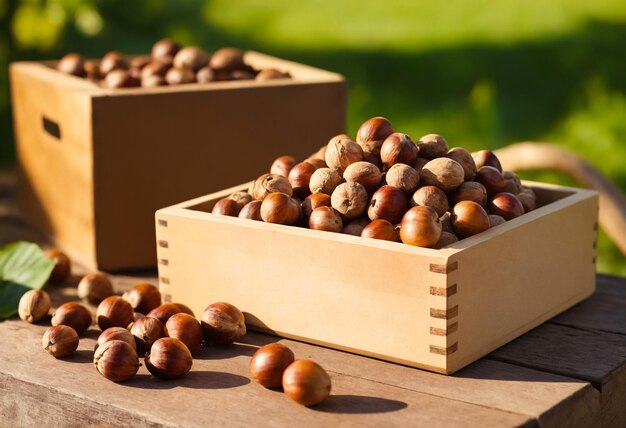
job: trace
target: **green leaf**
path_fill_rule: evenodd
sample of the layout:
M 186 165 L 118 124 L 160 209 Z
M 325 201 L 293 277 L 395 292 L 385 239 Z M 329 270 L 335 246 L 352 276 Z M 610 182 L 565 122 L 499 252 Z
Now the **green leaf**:
M 7 318 L 17 313 L 19 300 L 24 293 L 30 289 L 40 289 L 45 285 L 54 267 L 54 263 L 50 261 L 38 245 L 31 243 L 19 241 L 0 248 L 0 319 Z

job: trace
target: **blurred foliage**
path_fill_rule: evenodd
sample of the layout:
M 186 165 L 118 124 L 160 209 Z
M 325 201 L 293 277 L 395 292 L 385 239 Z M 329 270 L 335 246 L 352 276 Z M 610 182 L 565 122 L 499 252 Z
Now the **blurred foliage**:
M 72 50 L 96 59 L 114 48 L 130 54 L 148 52 L 153 42 L 166 35 L 186 44 L 197 44 L 209 50 L 228 45 L 256 50 L 343 73 L 350 83 L 349 132 L 353 134 L 364 119 L 381 114 L 391 119 L 396 128 L 417 137 L 430 132 L 442 133 L 452 145 L 462 145 L 471 149 L 494 148 L 522 140 L 559 142 L 590 161 L 626 191 L 626 78 L 626 61 L 622 60 L 626 37 L 626 2 L 619 0 L 529 2 L 524 0 L 466 2 L 462 0 L 442 2 L 389 0 L 384 2 L 338 1 L 327 0 L 296 2 L 264 0 L 97 1 L 93 0 L 0 0 L 0 166 L 12 164 L 13 156 L 7 69 L 9 61 L 55 59 Z M 598 270 L 626 275 L 626 260 L 602 233 L 599 242 Z M 569 183 L 563 176 L 542 172 L 523 175 L 536 179 Z

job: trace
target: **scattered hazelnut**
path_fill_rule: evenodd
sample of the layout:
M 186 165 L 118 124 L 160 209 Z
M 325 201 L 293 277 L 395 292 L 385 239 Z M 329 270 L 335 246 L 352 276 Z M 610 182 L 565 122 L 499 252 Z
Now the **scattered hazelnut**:
M 460 201 L 453 207 L 451 219 L 453 227 L 457 235 L 464 238 L 480 233 L 490 228 L 490 223 L 488 215 L 484 208 L 478 203 L 471 201 Z
M 304 219 L 308 223 L 311 214 L 316 208 L 324 206 L 329 207 L 331 206 L 331 198 L 328 194 L 322 193 L 313 193 L 305 198 L 301 205 Z
M 71 262 L 67 255 L 58 249 L 52 248 L 45 251 L 46 256 L 55 264 L 49 278 L 48 282 L 53 284 L 57 284 L 63 282 L 68 279 L 71 273 Z
M 482 184 L 472 181 L 466 181 L 449 194 L 449 201 L 452 206 L 464 200 L 470 200 L 475 202 L 484 207 L 486 207 L 487 199 L 487 190 Z
M 501 216 L 507 221 L 522 215 L 524 211 L 523 205 L 517 197 L 511 193 L 502 192 L 495 195 L 490 201 L 488 206 L 490 213 Z
M 160 305 L 162 297 L 158 288 L 152 284 L 146 283 L 139 283 L 134 286 L 128 291 L 124 293 L 123 298 L 130 303 L 134 311 L 146 314 Z
M 42 343 L 44 349 L 56 358 L 62 358 L 70 355 L 77 349 L 79 342 L 79 338 L 77 332 L 72 327 L 64 325 L 51 326 L 46 330 L 43 336 Z
M 358 129 L 356 141 L 361 147 L 365 155 L 373 155 L 378 157 L 380 154 L 381 147 L 386 138 L 394 132 L 392 124 L 385 117 L 374 117 L 364 122 Z
M 195 80 L 195 76 L 194 72 L 207 65 L 209 61 L 209 56 L 204 50 L 196 46 L 188 46 L 179 50 L 174 57 L 173 64 L 176 69 L 187 69 L 191 71 L 193 76 L 193 80 Z
M 117 340 L 112 340 L 104 343 L 95 351 L 93 362 L 98 372 L 106 378 L 114 382 L 119 382 L 127 380 L 133 377 L 137 372 L 141 364 L 134 348 L 125 341 Z
M 344 136 L 340 135 L 331 139 L 328 144 L 325 153 L 325 161 L 329 168 L 342 172 L 351 164 L 362 160 L 363 156 L 363 151 L 357 143 L 348 138 L 344 138 Z
M 376 219 L 371 222 L 364 227 L 361 233 L 361 237 L 377 239 L 390 241 L 397 242 L 399 241 L 399 236 L 398 231 L 394 225 L 388 221 L 384 219 Z
M 238 217 L 241 218 L 262 221 L 262 218 L 260 212 L 262 201 L 257 200 L 253 200 L 244 206 L 240 211 Z
M 281 175 L 273 174 L 263 174 L 255 181 L 252 187 L 252 198 L 259 200 L 263 200 L 268 194 L 277 192 L 284 193 L 290 196 L 293 194 L 293 190 L 287 178 Z
M 47 292 L 37 289 L 32 289 L 23 294 L 19 301 L 18 308 L 19 318 L 30 323 L 36 323 L 45 317 L 49 312 L 51 305 L 50 297 Z
M 436 134 L 429 134 L 420 138 L 416 144 L 419 150 L 419 154 L 420 156 L 431 160 L 437 158 L 445 156 L 448 151 L 448 144 L 444 137 L 440 135 Z
M 343 180 L 340 174 L 336 171 L 326 167 L 323 167 L 315 170 L 311 176 L 309 182 L 309 189 L 312 194 L 321 193 L 331 195 L 335 189 Z M 348 169 L 353 165 L 360 163 L 358 162 L 349 166 Z
M 380 186 L 382 179 L 382 175 L 378 167 L 371 163 L 363 161 L 359 161 L 349 165 L 344 171 L 343 178 L 348 182 L 355 182 L 361 184 L 369 194 L 375 192 Z
M 140 354 L 144 354 L 149 351 L 153 343 L 164 336 L 164 326 L 158 318 L 147 316 L 134 321 L 130 327 L 130 332 L 134 338 L 137 346 L 137 349 Z M 178 313 L 173 315 L 170 319 L 176 315 L 190 316 L 190 315 Z
M 146 317 L 153 317 L 158 319 L 164 325 L 171 316 L 177 313 L 184 312 L 178 304 L 172 303 L 165 303 L 147 313 Z
M 77 294 L 80 299 L 86 300 L 91 304 L 96 305 L 106 298 L 115 294 L 114 293 L 113 286 L 106 275 L 102 273 L 92 273 L 84 276 L 79 283 L 77 287 Z
M 203 313 L 201 319 L 201 323 L 204 334 L 204 338 L 207 343 L 214 343 L 218 344 L 231 343 L 240 339 L 246 332 L 246 328 L 244 316 L 240 310 L 231 304 L 223 302 L 218 302 L 208 306 Z
M 270 168 L 270 174 L 280 175 L 284 177 L 288 177 L 289 173 L 294 166 L 298 163 L 296 159 L 293 156 L 286 155 L 278 157 L 274 160 Z
M 210 60 L 210 67 L 217 70 L 226 70 L 230 71 L 242 69 L 246 67 L 244 60 L 244 52 L 240 49 L 230 47 L 226 47 L 216 50 L 213 54 Z
M 442 226 L 439 217 L 433 208 L 426 206 L 415 206 L 407 211 L 402 219 L 400 227 L 400 238 L 403 243 L 416 246 L 425 247 L 432 247 L 439 241 L 442 231 Z
M 300 203 L 289 195 L 284 193 L 277 192 L 275 193 L 271 193 L 263 199 L 260 210 L 261 217 L 264 222 L 288 225 L 297 225 L 302 219 L 302 211 Z
M 408 135 L 402 133 L 394 132 L 388 136 L 382 144 L 380 153 L 383 164 L 388 168 L 397 163 L 403 163 L 409 165 L 413 165 L 416 161 L 418 157 L 418 148 Z
M 115 340 L 119 340 L 123 341 L 127 343 L 134 349 L 136 349 L 136 345 L 135 338 L 131 332 L 127 329 L 122 327 L 112 327 L 103 331 L 99 336 L 96 344 L 94 348 L 94 351 L 98 349 L 101 345 L 109 341 Z
M 382 219 L 388 220 L 391 224 L 396 224 L 400 222 L 404 214 L 407 210 L 408 206 L 406 195 L 399 189 L 388 185 L 384 185 L 377 190 L 372 196 L 368 209 L 368 216 L 371 220 Z
M 146 367 L 152 375 L 164 379 L 172 379 L 180 377 L 189 372 L 193 362 L 191 352 L 185 344 L 176 338 L 168 337 L 164 337 L 156 341 L 152 346 L 149 354 L 145 355 L 145 360 Z
M 278 388 L 282 386 L 282 380 L 285 369 L 295 360 L 294 353 L 287 347 L 279 343 L 271 343 L 258 349 L 253 356 L 249 364 L 249 372 L 253 380 L 258 383 L 267 388 Z
M 358 217 L 366 211 L 368 203 L 368 194 L 364 187 L 359 183 L 351 182 L 349 183 L 343 183 L 336 187 L 331 196 L 331 206 L 348 219 L 353 219 Z
M 331 387 L 331 381 L 326 371 L 318 364 L 310 360 L 296 360 L 287 367 L 283 373 L 282 384 L 285 394 L 290 398 L 300 404 L 306 406 L 311 406 L 319 403 L 325 399 L 330 395 Z
M 474 152 L 471 154 L 474 160 L 477 170 L 478 170 L 484 166 L 490 166 L 495 168 L 501 173 L 503 172 L 501 164 L 499 160 L 495 154 L 489 150 L 481 150 Z
M 90 311 L 84 306 L 76 302 L 67 302 L 58 307 L 54 312 L 51 321 L 51 326 L 64 325 L 71 327 L 79 334 L 80 334 L 89 328 L 92 322 L 92 317 Z
M 466 181 L 470 181 L 475 179 L 476 172 L 477 170 L 476 165 L 472 156 L 467 150 L 461 147 L 456 147 L 449 150 L 446 156 L 447 157 L 454 160 L 460 164 L 464 171 L 464 176 Z
M 203 330 L 200 323 L 191 315 L 183 313 L 178 313 L 169 318 L 164 327 L 164 334 L 169 337 L 176 338 L 185 344 L 192 353 L 201 347 L 203 340 Z
M 57 70 L 67 74 L 74 75 L 80 77 L 86 77 L 85 66 L 85 61 L 83 57 L 79 54 L 75 53 L 69 53 L 62 57 L 62 59 L 58 62 L 57 66 Z
M 423 166 L 421 173 L 421 180 L 423 185 L 432 185 L 440 188 L 445 192 L 449 192 L 461 185 L 464 181 L 464 171 L 459 163 L 449 158 L 442 157 L 431 160 Z
M 309 220 L 309 229 L 334 232 L 341 232 L 343 229 L 343 223 L 340 215 L 334 208 L 326 206 L 321 206 L 314 209 L 311 214 Z
M 434 209 L 439 216 L 443 216 L 445 212 L 449 210 L 449 202 L 447 197 L 443 190 L 435 186 L 422 186 L 416 190 L 410 201 L 410 206 L 428 206 Z
M 309 185 L 311 177 L 317 168 L 306 160 L 293 166 L 289 173 L 288 178 L 293 190 L 293 195 L 303 199 L 310 194 Z
M 110 296 L 103 300 L 98 306 L 96 314 L 96 321 L 101 330 L 105 330 L 111 327 L 127 327 L 134 321 L 134 312 L 130 303 L 118 296 Z
M 420 177 L 419 173 L 413 167 L 400 163 L 396 163 L 386 172 L 385 179 L 387 184 L 397 188 L 409 195 L 413 194 L 417 189 L 419 185 Z

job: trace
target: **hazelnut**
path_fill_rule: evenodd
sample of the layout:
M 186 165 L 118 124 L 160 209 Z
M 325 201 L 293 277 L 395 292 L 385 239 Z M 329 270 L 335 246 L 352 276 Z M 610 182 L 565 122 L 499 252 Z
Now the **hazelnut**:
M 345 226 L 342 233 L 355 236 L 361 236 L 363 230 L 370 222 L 369 218 L 359 218 L 352 221 Z
M 135 56 L 137 57 L 133 57 L 130 61 L 130 70 L 135 69 L 140 71 L 147 65 L 151 62 L 151 58 L 146 56 Z
M 241 218 L 253 220 L 262 221 L 262 218 L 260 212 L 262 201 L 257 200 L 253 200 L 244 206 L 240 211 L 238 217 Z
M 368 217 L 372 220 L 383 218 L 393 224 L 398 224 L 401 220 L 408 207 L 408 204 L 406 196 L 400 189 L 388 185 L 384 185 L 377 190 L 372 196 L 368 209 Z
M 230 71 L 242 69 L 246 67 L 244 60 L 244 52 L 240 49 L 229 47 L 216 50 L 213 54 L 210 60 L 210 67 L 217 70 L 226 70 Z
M 152 76 L 156 76 L 165 77 L 165 76 L 172 65 L 161 62 L 157 60 L 152 60 L 146 65 L 141 69 L 140 78 L 143 80 L 147 78 Z
M 359 145 L 350 139 L 340 135 L 332 138 L 329 142 L 325 154 L 325 161 L 329 168 L 342 172 L 351 164 L 362 160 L 363 156 L 363 151 Z
M 399 236 L 398 231 L 394 225 L 388 221 L 384 219 L 376 219 L 371 222 L 364 227 L 361 233 L 361 237 L 377 239 L 390 241 L 397 242 L 399 241 Z
M 358 217 L 366 211 L 368 204 L 368 195 L 366 189 L 359 183 L 351 182 L 349 183 L 343 183 L 336 187 L 331 196 L 331 206 L 348 219 L 353 219 Z
M 386 172 L 385 179 L 387 184 L 397 188 L 409 195 L 413 194 L 419 186 L 420 176 L 416 170 L 410 166 L 400 163 L 396 163 Z
M 289 173 L 294 166 L 298 163 L 296 159 L 293 156 L 286 155 L 278 157 L 274 160 L 272 164 L 270 169 L 270 173 L 273 174 L 280 175 L 284 177 L 288 177 Z
M 422 170 L 424 165 L 430 161 L 429 159 L 418 157 L 416 161 L 413 166 L 413 167 L 420 175 Z
M 242 191 L 237 191 L 239 192 L 235 192 L 228 196 L 228 199 L 231 199 L 238 203 L 241 208 L 242 208 L 247 204 L 252 201 L 252 197 L 249 193 Z
M 45 251 L 47 258 L 53 262 L 54 266 L 52 271 L 48 280 L 49 283 L 56 284 L 63 282 L 68 279 L 71 273 L 71 262 L 67 255 L 58 249 L 52 248 Z
M 386 138 L 394 132 L 392 124 L 385 117 L 374 117 L 364 122 L 359 128 L 357 132 L 356 141 L 361 147 L 363 149 L 364 155 L 372 155 L 378 157 L 380 154 L 381 147 Z
M 58 63 L 56 67 L 58 71 L 72 75 L 80 77 L 86 77 L 85 66 L 85 60 L 80 54 L 76 53 L 69 53 L 62 57 L 62 58 Z
M 141 79 L 141 86 L 144 87 L 149 88 L 163 86 L 167 86 L 167 83 L 164 77 L 157 75 L 150 75 L 152 76 L 148 76 L 145 78 Z
M 364 153 L 363 160 L 362 158 L 363 161 L 374 165 L 381 171 L 382 171 L 384 166 L 381 159 L 379 155 L 369 154 Z
M 477 170 L 476 165 L 472 156 L 467 150 L 461 147 L 456 147 L 449 150 L 446 156 L 447 157 L 454 160 L 460 164 L 464 171 L 464 176 L 466 181 L 470 181 L 475 179 L 476 172 Z
M 341 232 L 343 229 L 343 223 L 340 215 L 336 210 L 331 207 L 325 206 L 321 206 L 314 209 L 311 214 L 309 220 L 309 229 L 334 232 Z
M 466 181 L 459 186 L 459 187 L 449 194 L 449 202 L 453 206 L 459 202 L 465 200 L 470 200 L 475 202 L 484 207 L 486 207 L 487 199 L 487 190 L 482 184 L 472 181 Z
M 355 182 L 361 184 L 369 194 L 373 193 L 380 187 L 382 179 L 382 175 L 378 167 L 371 163 L 363 161 L 359 161 L 351 164 L 344 170 L 343 178 L 348 182 Z
M 98 349 L 100 346 L 109 341 L 115 340 L 119 340 L 123 341 L 127 343 L 134 349 L 136 349 L 136 345 L 135 338 L 131 332 L 125 328 L 121 327 L 112 327 L 103 331 L 99 336 L 96 344 L 94 348 L 94 351 Z
M 299 202 L 287 194 L 283 193 L 271 193 L 263 199 L 260 210 L 261 217 L 264 222 L 288 225 L 297 225 L 302 219 L 302 210 Z
M 278 70 L 274 69 L 262 69 L 256 76 L 256 81 L 264 81 L 278 79 L 283 79 L 292 77 L 288 72 L 282 72 Z
M 147 316 L 134 321 L 130 327 L 130 332 L 134 338 L 137 346 L 137 349 L 140 354 L 144 354 L 149 351 L 153 343 L 164 336 L 164 326 L 158 318 Z M 173 315 L 170 319 L 177 315 L 181 315 L 190 316 L 190 315 L 178 313 Z
M 519 177 L 514 172 L 510 171 L 504 171 L 502 174 L 504 180 L 504 184 L 503 191 L 517 195 L 522 191 L 522 185 Z
M 534 191 L 528 188 L 524 188 L 520 193 L 516 195 L 522 204 L 525 212 L 529 212 L 536 209 L 536 197 Z
M 165 63 L 172 63 L 174 56 L 178 53 L 181 48 L 180 44 L 168 38 L 164 38 L 156 42 L 153 46 L 151 52 L 151 56 L 155 59 L 161 61 Z
M 110 296 L 103 300 L 98 306 L 96 314 L 96 321 L 101 330 L 105 330 L 111 327 L 127 327 L 134 321 L 134 312 L 130 303 L 118 296 Z
M 322 193 L 314 193 L 306 197 L 301 205 L 304 219 L 308 223 L 311 214 L 316 208 L 324 206 L 329 207 L 331 206 L 331 198 L 328 194 Z
M 329 396 L 331 389 L 331 381 L 326 371 L 318 364 L 310 360 L 296 360 L 287 367 L 283 373 L 282 384 L 285 394 L 290 398 L 300 404 L 306 406 L 311 406 L 319 403 Z
M 156 341 L 152 346 L 149 354 L 145 355 L 145 360 L 146 367 L 153 376 L 165 379 L 172 379 L 180 377 L 189 372 L 192 366 L 193 361 L 191 353 L 187 346 L 178 339 L 170 337 L 164 337 Z
M 313 158 L 307 158 L 305 161 L 312 164 L 312 165 L 316 167 L 316 169 L 322 168 L 326 168 L 328 167 L 326 163 L 323 159 Z
M 108 297 L 114 295 L 113 285 L 112 285 L 106 274 L 100 273 L 92 273 L 84 276 L 79 283 L 77 287 L 77 294 L 80 299 L 87 300 L 90 304 L 97 305 L 103 300 Z
M 400 228 L 400 238 L 403 243 L 416 246 L 425 247 L 432 247 L 439 241 L 442 231 L 442 226 L 439 217 L 434 209 L 428 206 L 415 206 L 407 211 L 402 218 Z
M 440 220 L 442 224 L 442 231 L 454 234 L 455 232 L 452 225 L 451 216 L 450 212 L 446 211 L 441 217 L 440 215 Z
M 180 310 L 180 312 L 188 314 L 194 317 L 195 317 L 195 315 L 193 311 L 187 306 L 181 303 L 177 302 L 175 303 L 174 303 Z
M 200 323 L 191 315 L 184 313 L 178 313 L 169 318 L 164 327 L 164 334 L 169 337 L 176 338 L 185 344 L 192 353 L 201 348 L 203 340 L 203 330 Z
M 36 323 L 45 317 L 49 312 L 51 305 L 50 297 L 47 292 L 37 289 L 32 289 L 23 294 L 19 301 L 18 308 L 19 318 L 30 323 Z
M 208 83 L 216 81 L 217 79 L 216 73 L 210 67 L 206 66 L 199 69 L 196 73 L 196 81 L 199 83 Z
M 433 247 L 435 249 L 440 249 L 459 241 L 458 237 L 454 234 L 449 232 L 443 231 L 442 232 L 441 236 L 439 240 Z
M 449 201 L 444 191 L 437 187 L 433 186 L 423 186 L 416 190 L 410 201 L 410 206 L 428 206 L 434 209 L 438 216 L 443 216 L 445 212 L 449 210 Z
M 58 325 L 48 328 L 45 332 L 42 340 L 43 348 L 57 359 L 71 355 L 77 348 L 79 343 L 79 338 L 77 332 L 72 327 L 64 325 Z
M 457 235 L 464 238 L 480 233 L 490 228 L 490 223 L 488 215 L 484 208 L 478 203 L 471 201 L 462 201 L 453 206 L 451 219 L 453 227 Z
M 230 72 L 228 79 L 229 80 L 237 81 L 238 80 L 252 80 L 256 77 L 255 73 L 249 70 L 234 70 Z
M 134 311 L 146 314 L 160 305 L 162 297 L 158 288 L 152 284 L 148 283 L 139 283 L 134 286 L 128 291 L 124 293 L 123 298 L 130 303 Z
M 489 215 L 490 227 L 492 228 L 501 224 L 503 224 L 507 221 L 504 218 L 498 215 L 492 214 Z
M 194 83 L 196 80 L 194 72 L 189 68 L 183 68 L 173 67 L 168 70 L 165 76 L 165 80 L 168 85 L 173 85 Z
M 241 205 L 234 200 L 229 198 L 224 198 L 217 201 L 210 213 L 214 214 L 237 217 L 241 209 Z
M 58 307 L 54 312 L 51 321 L 51 326 L 64 325 L 71 327 L 79 334 L 80 334 L 89 328 L 92 322 L 92 317 L 90 311 L 84 306 L 76 302 L 67 302 Z
M 287 178 L 281 175 L 267 173 L 260 176 L 254 183 L 252 187 L 252 198 L 259 200 L 263 200 L 268 194 L 277 192 L 284 193 L 290 196 L 293 194 L 292 187 Z
M 196 46 L 188 46 L 179 50 L 174 57 L 173 62 L 173 66 L 177 69 L 187 69 L 191 71 L 193 76 L 193 80 L 195 80 L 195 72 L 207 65 L 209 61 L 209 55 L 203 50 Z
M 289 183 L 291 184 L 293 191 L 293 195 L 303 199 L 310 194 L 309 185 L 311 177 L 316 170 L 315 166 L 308 162 L 304 161 L 297 164 L 290 170 L 288 177 Z
M 115 70 L 125 70 L 125 71 L 129 69 L 129 63 L 127 59 L 120 52 L 116 51 L 111 51 L 104 55 L 100 62 L 99 68 L 102 74 L 106 76 L 111 72 Z
M 141 364 L 134 348 L 125 341 L 117 340 L 112 340 L 104 343 L 95 351 L 93 362 L 98 372 L 106 378 L 114 382 L 118 382 L 127 380 L 133 377 L 137 372 Z
M 271 343 L 258 349 L 253 356 L 249 364 L 249 372 L 253 380 L 258 383 L 267 388 L 278 388 L 282 386 L 282 380 L 284 371 L 295 359 L 294 353 L 287 347 L 279 343 Z
M 147 313 L 146 317 L 153 317 L 158 319 L 164 325 L 171 316 L 177 313 L 183 312 L 180 306 L 174 303 L 165 303 Z
M 459 163 L 449 158 L 442 157 L 431 160 L 423 166 L 421 173 L 421 181 L 423 185 L 432 185 L 440 188 L 445 192 L 449 192 L 461 185 L 464 181 L 464 171 Z
M 418 157 L 418 148 L 408 135 L 402 133 L 394 132 L 388 136 L 382 144 L 380 153 L 383 164 L 388 168 L 397 163 L 403 163 L 409 165 L 413 165 Z
M 94 82 L 99 82 L 103 76 L 100 70 L 98 62 L 93 61 L 85 61 L 84 67 L 86 75 L 85 77 L 90 80 Z
M 203 313 L 201 319 L 201 323 L 204 334 L 204 338 L 207 343 L 218 344 L 231 343 L 240 339 L 246 332 L 246 327 L 244 317 L 241 311 L 236 307 L 228 303 L 222 302 L 217 302 L 208 306 Z
M 102 86 L 109 89 L 125 88 L 132 87 L 137 87 L 141 85 L 140 80 L 132 76 L 128 71 L 120 69 L 115 69 L 107 74 L 102 82 Z
M 488 207 L 491 214 L 499 215 L 508 221 L 524 214 L 524 209 L 522 204 L 518 198 L 511 193 L 503 192 L 495 195 L 489 203 Z
M 419 140 L 416 144 L 419 150 L 419 154 L 420 156 L 431 160 L 437 158 L 445 156 L 448 151 L 448 144 L 444 137 L 440 135 L 436 134 L 427 134 L 419 139 Z
M 492 152 L 488 150 L 481 150 L 474 152 L 471 154 L 474 160 L 477 170 L 485 166 L 490 166 L 495 168 L 502 173 L 502 167 L 500 162 L 496 155 Z
M 336 171 L 326 167 L 323 167 L 315 170 L 311 176 L 309 182 L 309 189 L 311 193 L 322 193 L 330 196 L 337 186 L 342 183 L 343 180 L 340 174 Z M 349 166 L 348 169 L 354 165 L 361 163 L 358 162 Z
M 491 195 L 502 192 L 505 186 L 504 179 L 500 171 L 498 171 L 495 167 L 487 166 L 483 166 L 478 169 L 476 176 L 476 181 L 482 184 L 486 189 L 489 195 Z

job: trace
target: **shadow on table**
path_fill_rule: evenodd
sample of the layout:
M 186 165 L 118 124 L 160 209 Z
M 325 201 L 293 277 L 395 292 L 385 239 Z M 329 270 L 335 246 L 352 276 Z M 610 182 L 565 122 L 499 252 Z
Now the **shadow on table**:
M 224 372 L 214 371 L 206 371 L 202 370 L 196 371 L 191 371 L 181 378 L 169 380 L 158 379 L 149 374 L 138 374 L 133 378 L 121 384 L 128 387 L 144 389 L 168 389 L 179 388 L 202 389 L 223 389 L 239 387 L 250 383 L 250 379 L 242 376 Z
M 194 359 L 203 360 L 216 360 L 234 358 L 240 356 L 246 356 L 251 357 L 258 349 L 258 347 L 247 343 L 231 343 L 233 344 L 217 345 L 204 345 L 197 351 L 193 355 Z
M 386 413 L 401 410 L 407 407 L 407 403 L 400 401 L 370 396 L 352 395 L 331 395 L 326 400 L 318 405 L 310 408 L 313 410 L 327 413 L 346 414 L 363 414 Z
M 61 361 L 72 363 L 80 363 L 84 364 L 89 363 L 93 363 L 93 358 L 94 352 L 87 350 L 77 350 L 68 357 L 64 357 Z

